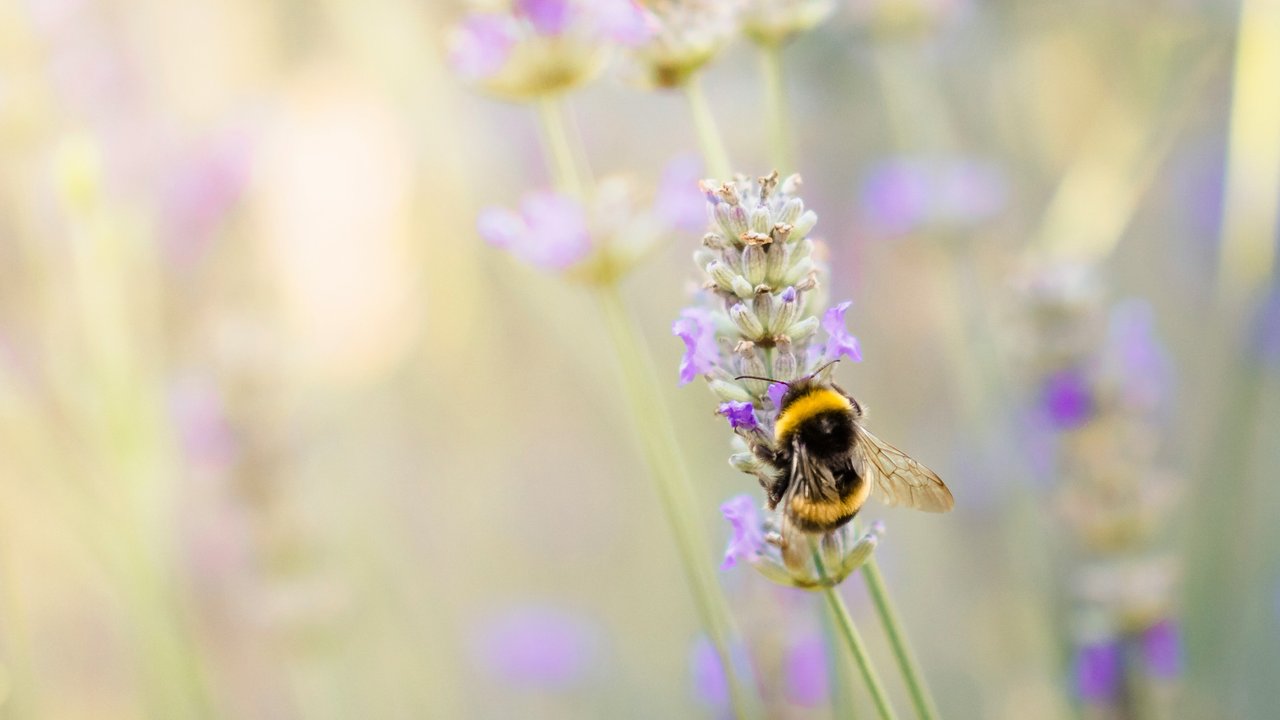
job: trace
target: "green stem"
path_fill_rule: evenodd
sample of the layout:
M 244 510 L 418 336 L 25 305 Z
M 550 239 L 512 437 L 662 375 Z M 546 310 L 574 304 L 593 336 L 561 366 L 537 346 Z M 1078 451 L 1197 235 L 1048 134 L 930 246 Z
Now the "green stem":
M 886 587 L 883 577 L 873 556 L 860 569 L 874 605 L 890 641 L 898 666 L 904 677 L 917 715 L 922 720 L 935 720 L 938 716 L 937 709 L 926 684 L 918 662 L 908 642 L 900 620 Z
M 868 652 L 845 604 L 836 587 L 826 586 L 823 591 L 842 637 L 850 649 L 870 692 L 879 717 L 883 720 L 895 720 L 896 716 L 889 701 L 887 694 L 873 666 Z M 826 583 L 827 574 L 820 554 L 815 546 L 812 550 L 812 556 L 820 577 Z
M 536 103 L 540 123 L 548 156 L 548 164 L 552 170 L 556 184 L 561 191 L 579 198 L 584 198 L 584 185 L 567 131 L 564 113 L 559 101 L 548 98 L 540 98 Z
M 771 160 L 775 170 L 784 175 L 794 170 L 790 141 L 791 136 L 789 113 L 784 90 L 782 67 L 782 48 L 778 45 L 768 45 L 761 48 L 762 73 L 764 78 L 768 111 L 768 135 L 770 143 Z
M 668 413 L 661 402 L 662 389 L 634 319 L 626 310 L 615 285 L 604 285 L 598 288 L 598 298 L 622 373 L 623 387 L 645 458 L 655 479 L 660 500 L 678 548 L 684 572 L 703 623 L 715 647 L 729 683 L 731 701 L 737 717 L 757 717 L 760 713 L 758 702 L 739 676 L 730 649 L 738 644 L 727 602 L 720 589 L 706 551 L 711 544 L 696 514 L 697 502 Z
M 710 107 L 698 78 L 695 76 L 688 79 L 682 86 L 688 99 L 703 156 L 710 174 L 717 178 L 727 180 L 732 176 L 732 167 L 722 138 Z

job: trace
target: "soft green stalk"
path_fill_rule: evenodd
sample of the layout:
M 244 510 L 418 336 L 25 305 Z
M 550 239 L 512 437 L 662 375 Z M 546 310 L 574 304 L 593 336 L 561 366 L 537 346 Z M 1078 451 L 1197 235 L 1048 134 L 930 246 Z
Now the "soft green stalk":
M 596 286 L 596 294 L 622 374 L 624 394 L 640 440 L 643 454 L 656 483 L 660 501 L 676 542 L 683 568 L 702 623 L 711 639 L 728 680 L 731 702 L 738 718 L 760 717 L 761 710 L 754 693 L 739 675 L 739 668 L 734 664 L 731 648 L 738 644 L 727 601 L 722 594 L 706 549 L 712 545 L 697 516 L 696 509 L 699 505 L 668 414 L 660 400 L 662 389 L 639 330 L 620 297 L 615 276 L 611 274 Z M 549 144 L 554 176 L 562 190 L 583 198 L 584 187 L 568 141 L 564 115 L 552 101 L 541 101 L 539 116 Z
M 790 141 L 791 135 L 789 111 L 785 95 L 782 70 L 782 48 L 778 45 L 766 45 L 761 48 L 762 73 L 765 83 L 769 140 L 771 159 L 774 169 L 784 176 L 795 170 Z
M 697 76 L 693 76 L 684 83 L 683 88 L 688 99 L 700 145 L 709 173 L 716 178 L 729 179 L 732 175 L 732 168 L 724 143 L 713 114 Z
M 829 684 L 831 688 L 831 708 L 833 717 L 843 720 L 853 720 L 858 714 L 853 689 L 843 682 L 843 678 L 852 674 L 851 661 L 834 617 L 829 613 L 822 613 L 823 634 L 830 661 L 828 669 Z
M 935 720 L 938 716 L 936 706 L 925 682 L 917 660 L 909 644 L 900 620 L 875 559 L 871 557 L 861 569 L 861 573 L 892 648 L 899 668 L 905 679 L 917 716 L 922 720 Z
M 549 160 L 548 165 L 552 168 L 556 185 L 563 191 L 579 198 L 584 197 L 585 188 L 566 126 L 563 107 L 557 100 L 550 98 L 540 98 L 536 103 L 540 123 Z
M 849 648 L 858 666 L 864 681 L 868 687 L 878 714 L 881 720 L 892 720 L 896 718 L 886 692 L 872 663 L 870 657 L 843 599 L 839 594 L 836 587 L 824 587 L 823 591 L 841 636 Z M 820 577 L 825 581 L 828 576 L 820 553 L 815 546 L 812 551 L 812 556 Z
M 706 550 L 711 545 L 695 510 L 698 505 L 669 416 L 660 400 L 662 389 L 633 318 L 626 310 L 615 285 L 605 285 L 598 290 L 598 298 L 618 359 L 623 380 L 623 389 L 646 460 L 655 479 L 660 499 L 678 547 L 684 571 L 701 618 L 713 642 L 729 683 L 731 701 L 738 717 L 757 717 L 759 710 L 754 694 L 744 686 L 729 650 L 736 644 L 737 633 L 733 626 L 727 602 L 721 592 Z

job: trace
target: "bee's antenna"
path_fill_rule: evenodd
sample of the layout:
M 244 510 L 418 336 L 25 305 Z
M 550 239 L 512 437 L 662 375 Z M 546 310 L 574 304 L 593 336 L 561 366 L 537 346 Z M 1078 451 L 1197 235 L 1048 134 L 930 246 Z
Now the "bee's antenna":
M 809 377 L 816 377 L 821 374 L 829 368 L 836 364 L 840 361 L 840 357 L 827 363 L 812 373 Z
M 735 377 L 734 380 L 751 379 L 760 380 L 765 382 L 781 384 L 790 388 L 790 383 L 784 381 L 753 375 L 741 375 Z

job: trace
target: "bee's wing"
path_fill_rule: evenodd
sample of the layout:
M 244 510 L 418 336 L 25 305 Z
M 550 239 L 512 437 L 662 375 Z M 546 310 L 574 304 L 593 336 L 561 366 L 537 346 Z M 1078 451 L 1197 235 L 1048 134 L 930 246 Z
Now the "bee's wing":
M 834 501 L 839 499 L 839 491 L 833 467 L 829 467 L 825 464 L 812 459 L 803 443 L 795 442 L 794 447 L 791 482 L 793 489 L 807 499 L 814 500 Z
M 891 506 L 900 505 L 929 512 L 948 512 L 954 507 L 954 498 L 942 480 L 932 471 L 896 448 L 884 442 L 859 426 L 853 450 L 863 460 L 860 464 L 865 471 L 866 480 L 872 483 L 872 492 L 884 503 Z

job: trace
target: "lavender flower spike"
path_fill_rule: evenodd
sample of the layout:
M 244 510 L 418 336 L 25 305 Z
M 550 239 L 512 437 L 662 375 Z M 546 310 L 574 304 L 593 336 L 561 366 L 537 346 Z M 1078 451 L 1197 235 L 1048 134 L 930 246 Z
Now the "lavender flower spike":
M 714 394 L 722 400 L 719 412 L 727 417 L 735 434 L 731 466 L 758 479 L 767 488 L 777 473 L 760 455 L 773 442 L 773 431 L 786 385 L 768 380 L 788 381 L 815 373 L 824 362 L 843 357 L 860 360 L 858 342 L 844 327 L 848 301 L 824 311 L 816 291 L 824 268 L 808 235 L 818 218 L 798 197 L 799 175 L 782 179 L 775 173 L 753 180 L 739 176 L 730 182 L 703 181 L 710 227 L 694 257 L 706 274 L 699 305 L 685 310 L 673 330 L 687 345 L 681 368 L 682 384 L 701 373 Z M 761 519 L 746 498 L 737 498 L 721 508 L 735 529 L 725 566 L 743 560 L 775 582 L 809 589 L 834 585 L 866 561 L 879 539 L 880 527 L 859 538 L 848 524 L 824 534 L 781 538 L 779 518 Z M 822 566 L 803 544 L 813 540 Z M 826 339 L 819 339 L 818 328 L 825 330 Z

